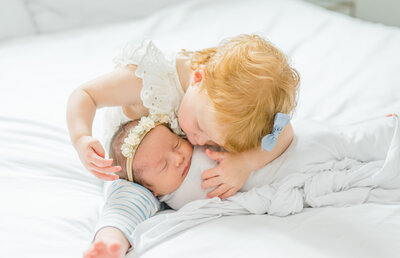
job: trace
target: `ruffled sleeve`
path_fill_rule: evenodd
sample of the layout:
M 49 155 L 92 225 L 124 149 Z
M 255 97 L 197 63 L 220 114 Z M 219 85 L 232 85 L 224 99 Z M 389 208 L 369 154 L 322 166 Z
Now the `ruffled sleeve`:
M 173 60 L 168 60 L 162 51 L 155 46 L 151 40 L 145 40 L 140 45 L 136 45 L 129 43 L 126 45 L 120 55 L 113 60 L 117 66 L 125 66 L 129 64 L 133 64 L 137 65 L 136 76 L 142 79 L 143 85 L 140 96 L 145 107 L 148 108 L 150 113 L 165 114 L 169 116 L 171 123 L 171 129 L 178 134 L 183 135 L 183 132 L 179 126 L 177 117 L 179 106 L 183 97 L 184 93 L 177 74 L 175 63 L 175 56 Z

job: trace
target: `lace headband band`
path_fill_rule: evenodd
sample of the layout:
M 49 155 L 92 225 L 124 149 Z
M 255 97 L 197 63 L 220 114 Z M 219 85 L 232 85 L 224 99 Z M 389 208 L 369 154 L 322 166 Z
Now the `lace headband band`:
M 134 178 L 132 170 L 133 159 L 137 149 L 144 138 L 147 134 L 149 132 L 158 125 L 163 124 L 169 124 L 169 116 L 162 114 L 150 114 L 149 116 L 141 118 L 137 126 L 133 127 L 130 131 L 128 135 L 124 140 L 124 142 L 121 147 L 121 152 L 123 156 L 127 158 L 126 167 L 127 174 L 129 182 L 134 182 Z

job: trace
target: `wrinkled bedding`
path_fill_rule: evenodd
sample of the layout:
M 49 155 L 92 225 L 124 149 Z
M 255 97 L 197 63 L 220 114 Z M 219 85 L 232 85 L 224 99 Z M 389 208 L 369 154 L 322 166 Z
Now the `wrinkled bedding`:
M 328 124 L 305 121 L 294 124 L 296 136 L 293 142 L 285 153 L 263 168 L 253 172 L 240 192 L 225 200 L 217 198 L 207 199 L 205 192 L 200 190 L 201 175 L 197 170 L 190 169 L 189 173 L 195 173 L 185 180 L 175 194 L 165 200 L 167 204 L 171 203 L 176 204 L 178 200 L 185 198 L 186 204 L 179 202 L 183 206 L 175 213 L 159 215 L 151 218 L 139 225 L 133 235 L 133 241 L 136 245 L 136 251 L 141 252 L 158 243 L 172 235 L 201 223 L 226 215 L 267 214 L 277 216 L 285 216 L 301 212 L 304 207 L 346 207 L 371 202 L 385 204 L 400 204 L 400 141 L 399 118 L 393 117 L 384 117 L 346 126 L 332 126 Z M 192 166 L 209 162 L 206 155 L 202 155 L 192 162 Z

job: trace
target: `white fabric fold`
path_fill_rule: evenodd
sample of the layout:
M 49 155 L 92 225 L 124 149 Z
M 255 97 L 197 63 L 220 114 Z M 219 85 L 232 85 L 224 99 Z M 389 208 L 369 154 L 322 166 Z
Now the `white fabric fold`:
M 224 215 L 261 214 L 266 213 L 277 216 L 285 216 L 301 212 L 304 207 L 322 207 L 326 206 L 343 207 L 361 204 L 366 202 L 393 203 L 400 203 L 400 143 L 399 120 L 395 116 L 387 118 L 380 118 L 342 127 L 310 122 L 306 122 L 295 124 L 296 137 L 286 152 L 268 165 L 270 182 L 260 186 L 260 181 L 257 175 L 265 177 L 265 174 L 255 173 L 255 177 L 250 176 L 243 189 L 248 191 L 238 193 L 224 201 L 218 198 L 197 200 L 188 203 L 177 212 L 157 215 L 138 225 L 133 236 L 136 252 L 142 252 L 181 231 Z

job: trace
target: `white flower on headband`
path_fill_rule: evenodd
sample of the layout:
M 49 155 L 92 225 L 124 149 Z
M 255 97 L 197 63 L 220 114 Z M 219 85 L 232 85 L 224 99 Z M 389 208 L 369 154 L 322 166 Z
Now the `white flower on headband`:
M 136 133 L 132 134 L 129 134 L 129 136 L 125 138 L 124 143 L 126 143 L 130 145 L 134 145 L 133 146 L 137 144 L 137 142 L 138 144 L 140 140 Z
M 143 127 L 141 126 L 136 126 L 132 131 L 134 134 L 139 135 L 143 134 L 145 131 Z
M 132 158 L 135 152 L 143 137 L 152 129 L 159 124 L 165 124 L 169 123 L 169 116 L 162 114 L 151 114 L 147 117 L 142 117 L 137 126 L 132 129 L 131 130 L 128 135 L 124 140 L 124 142 L 121 147 L 121 151 L 123 155 L 127 158 Z
M 123 144 L 121 148 L 121 151 L 122 153 L 126 158 L 134 156 L 133 155 L 133 146 L 128 144 Z
M 144 127 L 142 128 L 146 131 L 148 131 L 153 128 L 155 124 L 153 120 L 149 117 L 144 117 L 140 120 L 139 125 L 139 126 Z

